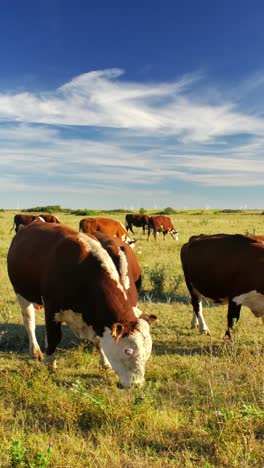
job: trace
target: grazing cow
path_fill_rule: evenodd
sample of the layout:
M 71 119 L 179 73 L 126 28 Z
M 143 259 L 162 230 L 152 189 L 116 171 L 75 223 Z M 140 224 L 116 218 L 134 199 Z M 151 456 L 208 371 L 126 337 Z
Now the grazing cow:
M 226 336 L 230 338 L 235 324 L 239 319 L 242 304 L 248 306 L 256 317 L 264 317 L 264 236 L 246 236 L 238 234 L 216 234 L 214 235 L 206 235 L 192 236 L 188 243 L 184 244 L 181 250 L 181 258 L 186 284 L 190 293 L 194 313 L 192 323 L 192 329 L 199 324 L 200 331 L 205 334 L 210 334 L 202 313 L 202 298 L 204 297 L 218 303 L 227 303 L 228 307 Z
M 10 232 L 15 228 L 16 233 L 18 231 L 20 226 L 25 226 L 33 222 L 34 221 L 39 221 L 53 223 L 58 223 L 60 222 L 56 216 L 47 214 L 35 215 L 20 213 L 22 214 L 15 214 L 14 219 L 13 226 Z
M 60 222 L 57 216 L 50 214 L 41 214 L 42 219 L 43 218 L 45 222 L 50 223 L 60 223 Z
M 143 384 L 146 362 L 150 355 L 152 343 L 148 324 L 156 317 L 144 315 L 137 317 L 130 303 L 124 286 L 109 254 L 95 237 L 80 233 L 63 224 L 33 223 L 20 230 L 13 239 L 7 256 L 8 274 L 23 312 L 23 317 L 30 341 L 30 351 L 34 358 L 41 360 L 42 356 L 35 334 L 35 313 L 33 304 L 44 305 L 47 338 L 46 361 L 51 367 L 56 367 L 55 351 L 61 339 L 61 324 L 66 322 L 78 337 L 93 342 L 100 352 L 100 362 L 105 366 L 111 366 L 118 375 L 123 386 L 128 387 L 134 383 Z
M 127 214 L 125 219 L 126 221 L 126 227 L 127 231 L 130 230 L 134 235 L 133 226 L 140 227 L 142 227 L 143 233 L 144 235 L 147 228 L 148 230 L 148 225 L 149 217 L 148 215 L 138 214 Z
M 151 216 L 149 217 L 148 230 L 148 241 L 152 229 L 154 235 L 155 241 L 157 238 L 157 233 L 158 235 L 161 231 L 162 232 L 164 237 L 162 238 L 165 240 L 167 234 L 170 233 L 173 239 L 178 240 L 178 233 L 175 229 L 171 220 L 168 216 L 166 216 L 160 215 L 162 216 L 156 215 L 158 216 Z
M 108 218 L 104 218 L 100 217 L 96 218 L 87 217 L 80 220 L 79 225 L 79 231 L 85 233 L 93 234 L 96 230 L 110 236 L 114 236 L 118 237 L 128 244 L 133 248 L 134 248 L 136 240 L 131 239 L 128 233 L 122 224 L 115 220 Z
M 94 235 L 108 253 L 112 259 L 121 278 L 127 292 L 128 298 L 133 308 L 136 307 L 138 300 L 138 291 L 140 288 L 142 283 L 141 270 L 136 256 L 134 252 L 129 245 L 117 237 L 108 236 L 103 233 L 97 231 L 92 234 Z
M 14 216 L 14 220 L 12 228 L 10 232 L 15 228 L 15 230 L 17 233 L 20 228 L 21 227 L 26 226 L 34 222 L 38 221 L 45 222 L 44 218 L 42 216 L 26 214 L 17 214 Z

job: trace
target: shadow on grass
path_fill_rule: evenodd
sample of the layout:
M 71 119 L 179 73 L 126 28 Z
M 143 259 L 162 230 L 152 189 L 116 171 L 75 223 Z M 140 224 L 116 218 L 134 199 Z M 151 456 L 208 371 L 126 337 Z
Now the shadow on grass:
M 212 344 L 208 336 L 208 344 L 201 343 L 200 345 L 190 343 L 189 338 L 193 334 L 187 329 L 181 331 L 181 336 L 176 337 L 174 341 L 165 341 L 153 340 L 153 354 L 158 356 L 165 355 L 192 355 L 196 354 L 203 355 L 217 356 L 222 353 L 222 352 L 225 347 L 225 343 Z M 27 333 L 24 326 L 21 324 L 0 323 L 0 352 L 13 352 L 21 354 L 28 354 L 29 345 Z M 80 340 L 73 334 L 69 327 L 62 325 L 62 339 L 57 349 L 60 352 L 76 348 L 82 344 L 84 351 L 93 352 L 94 346 L 90 343 L 86 341 Z M 36 336 L 41 349 L 44 353 L 45 343 L 45 325 L 38 325 L 36 328 Z M 186 344 L 183 343 L 186 339 Z
M 29 343 L 27 333 L 24 325 L 20 324 L 0 323 L 0 351 L 24 353 L 28 353 Z M 81 341 L 74 335 L 69 327 L 62 325 L 62 339 L 58 347 L 58 349 L 62 348 L 67 349 L 73 349 L 81 343 L 85 343 L 85 348 L 86 346 L 86 342 Z M 45 325 L 36 325 L 36 337 L 42 351 L 44 351 L 45 345 Z M 87 346 L 92 348 L 93 346 L 89 344 Z

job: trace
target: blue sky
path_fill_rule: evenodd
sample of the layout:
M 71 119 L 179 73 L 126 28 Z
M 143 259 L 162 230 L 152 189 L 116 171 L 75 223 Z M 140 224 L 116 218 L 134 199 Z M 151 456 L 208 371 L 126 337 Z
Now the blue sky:
M 260 1 L 196 1 L 118 1 L 56 0 L 12 1 L 2 0 L 1 5 L 0 29 L 0 208 L 20 209 L 34 206 L 59 204 L 69 208 L 132 209 L 173 207 L 177 209 L 204 208 L 263 208 L 264 192 L 263 178 L 264 174 L 264 4 Z

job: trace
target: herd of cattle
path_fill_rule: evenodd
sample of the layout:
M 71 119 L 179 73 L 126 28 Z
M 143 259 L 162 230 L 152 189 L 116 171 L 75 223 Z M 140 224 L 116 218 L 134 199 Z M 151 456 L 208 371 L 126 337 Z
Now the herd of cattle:
M 79 231 L 61 223 L 55 215 L 40 215 L 17 214 L 14 218 L 15 235 L 9 249 L 7 259 L 8 274 L 22 310 L 24 323 L 28 333 L 31 354 L 35 359 L 42 360 L 43 356 L 35 335 L 35 310 L 44 307 L 46 328 L 46 361 L 50 367 L 56 368 L 55 351 L 61 339 L 61 324 L 66 323 L 79 338 L 91 341 L 99 351 L 101 365 L 105 368 L 112 368 L 118 375 L 122 386 L 128 387 L 132 384 L 143 384 L 146 364 L 151 352 L 152 344 L 149 325 L 157 316 L 144 313 L 137 307 L 139 289 L 141 285 L 141 270 L 133 248 L 135 241 L 128 233 L 129 229 L 134 236 L 133 226 L 142 227 L 143 232 L 153 233 L 156 240 L 158 232 L 163 232 L 164 240 L 169 232 L 175 240 L 179 237 L 169 216 L 126 215 L 126 228 L 120 223 L 108 218 L 83 218 L 79 224 Z M 202 297 L 218 302 L 228 303 L 227 326 L 226 336 L 231 337 L 234 324 L 239 318 L 241 306 L 247 305 L 257 317 L 264 317 L 264 237 L 224 234 L 192 236 L 181 250 L 181 261 L 187 287 L 190 293 L 193 309 L 192 328 L 199 326 L 201 333 L 210 334 L 202 314 Z

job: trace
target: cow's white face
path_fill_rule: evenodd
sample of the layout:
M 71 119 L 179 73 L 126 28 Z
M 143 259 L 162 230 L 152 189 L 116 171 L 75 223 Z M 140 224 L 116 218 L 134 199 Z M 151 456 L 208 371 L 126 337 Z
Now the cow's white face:
M 149 326 L 146 320 L 138 318 L 137 323 L 137 329 L 130 334 L 121 338 L 117 341 L 115 341 L 111 331 L 108 327 L 105 330 L 101 341 L 104 352 L 112 367 L 119 377 L 121 384 L 125 387 L 129 387 L 134 384 L 143 385 L 144 381 L 145 367 L 147 361 L 150 355 L 152 347 L 152 340 L 150 335 Z
M 174 239 L 178 241 L 179 237 L 178 236 L 178 232 L 176 230 L 172 230 L 171 232 L 170 230 L 170 233 L 173 238 Z

